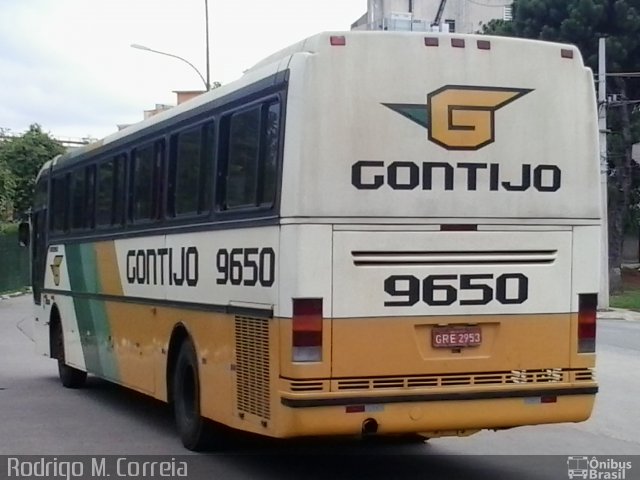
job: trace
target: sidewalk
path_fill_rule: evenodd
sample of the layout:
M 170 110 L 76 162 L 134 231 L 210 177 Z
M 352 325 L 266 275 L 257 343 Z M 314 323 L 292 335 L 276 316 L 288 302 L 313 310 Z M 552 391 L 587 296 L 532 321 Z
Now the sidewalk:
M 608 308 L 610 309 L 600 311 L 599 310 L 597 314 L 598 320 L 615 320 L 636 321 L 640 321 L 640 312 L 629 310 L 613 308 Z

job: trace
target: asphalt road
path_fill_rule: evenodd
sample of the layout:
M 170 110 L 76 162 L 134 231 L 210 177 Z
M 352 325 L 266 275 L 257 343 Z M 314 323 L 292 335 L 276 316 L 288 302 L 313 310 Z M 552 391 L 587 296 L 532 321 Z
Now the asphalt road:
M 85 389 L 67 390 L 60 386 L 54 361 L 34 354 L 31 339 L 31 296 L 24 296 L 0 301 L 0 455 L 161 455 L 163 459 L 190 460 L 189 478 L 504 478 L 530 479 L 567 478 L 567 455 L 597 455 L 600 460 L 615 455 L 640 455 L 640 323 L 621 320 L 601 320 L 598 327 L 598 376 L 600 391 L 592 418 L 585 423 L 527 427 L 498 432 L 482 432 L 467 438 L 433 439 L 423 444 L 366 444 L 356 441 L 253 441 L 220 454 L 180 457 L 187 454 L 176 437 L 170 410 L 161 403 L 92 377 Z M 626 472 L 625 480 L 640 478 L 640 457 L 635 457 L 633 469 Z M 6 466 L 0 461 L 0 478 L 8 478 Z M 544 458 L 530 455 L 550 455 Z

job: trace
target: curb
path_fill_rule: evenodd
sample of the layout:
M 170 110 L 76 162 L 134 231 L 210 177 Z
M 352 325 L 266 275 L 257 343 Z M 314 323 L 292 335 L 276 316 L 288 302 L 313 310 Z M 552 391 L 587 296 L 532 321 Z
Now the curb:
M 7 300 L 18 297 L 26 295 L 30 293 L 31 293 L 31 289 L 24 291 L 13 292 L 0 295 L 0 300 Z

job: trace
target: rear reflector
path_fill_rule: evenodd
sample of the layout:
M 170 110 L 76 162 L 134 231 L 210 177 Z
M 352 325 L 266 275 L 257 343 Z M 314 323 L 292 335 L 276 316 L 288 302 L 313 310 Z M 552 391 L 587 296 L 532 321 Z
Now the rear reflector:
M 322 360 L 322 299 L 293 299 L 292 338 L 292 360 L 295 362 L 317 362 Z
M 365 412 L 365 405 L 350 405 L 345 407 L 345 413 L 358 413 Z
M 483 50 L 489 50 L 491 49 L 491 45 L 490 41 L 486 40 L 478 40 L 477 43 L 477 48 Z
M 425 37 L 424 42 L 425 42 L 425 46 L 435 46 L 435 47 L 439 46 L 439 39 L 436 37 Z
M 345 46 L 346 44 L 346 37 L 344 36 L 330 36 L 330 44 L 333 46 Z
M 461 48 L 465 48 L 465 39 L 453 38 L 451 40 L 451 45 L 452 47 Z
M 596 324 L 597 302 L 597 294 L 579 294 L 579 301 L 578 326 L 578 353 L 590 353 L 595 352 L 596 338 Z

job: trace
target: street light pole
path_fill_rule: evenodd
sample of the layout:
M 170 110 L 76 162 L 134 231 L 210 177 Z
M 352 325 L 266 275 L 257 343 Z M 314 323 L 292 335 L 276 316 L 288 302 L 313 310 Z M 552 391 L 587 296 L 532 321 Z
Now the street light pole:
M 601 230 L 601 274 L 598 306 L 601 310 L 609 308 L 609 259 L 608 236 L 608 171 L 607 148 L 607 111 L 606 62 L 606 38 L 599 38 L 598 93 L 598 118 L 600 138 L 600 156 L 601 204 L 602 225 Z
M 206 88 L 208 92 L 211 88 L 210 75 L 210 63 L 209 40 L 209 23 L 208 4 L 208 0 L 205 0 L 205 11 L 206 33 Z
M 185 59 L 179 56 L 172 54 L 156 50 L 142 45 L 136 44 L 129 45 L 133 48 L 171 57 L 182 61 L 189 65 L 198 75 L 204 84 L 207 91 L 208 91 L 210 86 L 209 82 L 205 79 L 201 73 L 192 63 Z

